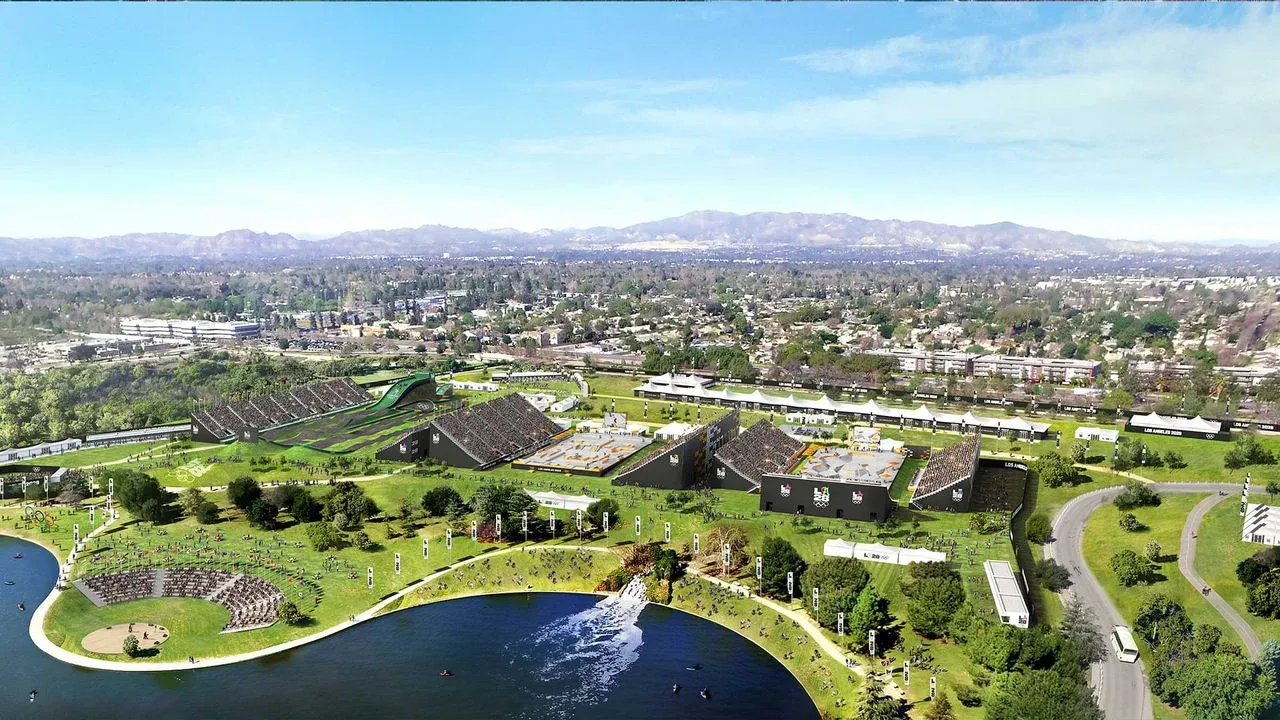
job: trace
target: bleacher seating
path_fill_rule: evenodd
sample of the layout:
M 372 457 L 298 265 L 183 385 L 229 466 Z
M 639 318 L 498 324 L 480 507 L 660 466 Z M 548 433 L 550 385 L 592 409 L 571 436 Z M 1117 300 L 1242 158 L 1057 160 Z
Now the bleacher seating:
M 98 606 L 152 597 L 181 597 L 201 599 L 217 603 L 231 612 L 230 620 L 223 628 L 224 633 L 269 626 L 275 622 L 279 605 L 285 600 L 283 593 L 273 584 L 259 577 L 225 570 L 202 568 L 174 568 L 154 570 L 130 570 L 87 577 L 74 581 L 75 585 Z
M 453 413 L 441 416 L 433 424 L 452 439 L 469 455 L 482 464 L 514 456 L 560 432 L 560 428 L 516 392 L 481 404 L 468 407 Z
M 260 430 L 296 420 L 370 402 L 372 398 L 347 377 L 300 386 L 269 395 L 221 405 L 193 413 L 193 420 L 220 440 L 238 436 L 247 429 Z
M 926 498 L 974 476 L 976 471 L 981 439 L 979 435 L 973 435 L 949 447 L 932 452 L 920 477 L 912 501 L 914 505 L 918 499 Z
M 715 456 L 721 461 L 759 487 L 764 474 L 786 471 L 794 462 L 799 453 L 804 449 L 804 444 L 792 438 L 765 420 L 761 420 L 720 447 Z

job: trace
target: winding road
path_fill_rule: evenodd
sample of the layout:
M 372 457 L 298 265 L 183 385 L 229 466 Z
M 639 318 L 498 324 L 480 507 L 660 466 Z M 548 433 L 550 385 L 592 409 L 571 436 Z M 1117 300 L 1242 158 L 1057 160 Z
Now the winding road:
M 1073 499 L 1061 508 L 1053 522 L 1054 542 L 1045 546 L 1045 556 L 1055 559 L 1071 572 L 1074 582 L 1069 591 L 1089 608 L 1103 628 L 1128 623 L 1121 615 L 1085 562 L 1083 551 L 1084 530 L 1091 514 L 1110 501 L 1124 488 L 1116 486 L 1084 494 Z M 1108 648 L 1105 658 L 1093 667 L 1093 684 L 1102 710 L 1107 720 L 1152 720 L 1153 714 L 1145 667 L 1141 659 L 1133 664 L 1119 662 Z M 1195 588 L 1205 584 L 1194 571 L 1194 536 L 1205 514 L 1217 503 L 1235 496 L 1239 489 L 1238 485 L 1214 483 L 1152 483 L 1151 488 L 1159 493 L 1213 494 L 1194 507 L 1184 527 L 1179 556 L 1179 570 Z M 1210 593 L 1209 600 L 1239 634 L 1250 655 L 1256 655 L 1261 643 L 1246 622 L 1216 593 Z M 1226 497 L 1217 493 L 1226 491 Z

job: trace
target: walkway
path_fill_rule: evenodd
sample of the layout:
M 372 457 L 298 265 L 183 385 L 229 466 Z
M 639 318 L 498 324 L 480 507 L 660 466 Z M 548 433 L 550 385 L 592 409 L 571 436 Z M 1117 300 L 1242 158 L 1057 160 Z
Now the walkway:
M 850 666 L 847 661 L 855 659 L 826 635 L 807 613 L 791 608 L 769 598 L 753 593 L 746 585 L 729 582 L 702 572 L 692 567 L 687 567 L 687 574 L 727 589 L 739 596 L 748 597 L 754 601 L 796 622 L 817 644 L 827 655 L 845 667 L 850 667 L 858 675 L 865 678 L 868 671 L 861 663 L 855 662 Z M 896 697 L 903 697 L 903 691 L 891 678 L 886 685 L 886 689 L 889 694 Z
M 1208 512 L 1222 501 L 1232 499 L 1231 495 L 1224 496 L 1215 494 L 1204 499 L 1193 508 L 1182 531 L 1178 561 L 1179 570 L 1192 586 L 1197 589 L 1209 586 L 1195 569 L 1196 540 L 1201 521 Z M 1245 619 L 1215 591 L 1211 590 L 1205 598 L 1213 605 L 1240 637 L 1249 656 L 1254 659 L 1260 656 L 1262 644 L 1259 638 Z

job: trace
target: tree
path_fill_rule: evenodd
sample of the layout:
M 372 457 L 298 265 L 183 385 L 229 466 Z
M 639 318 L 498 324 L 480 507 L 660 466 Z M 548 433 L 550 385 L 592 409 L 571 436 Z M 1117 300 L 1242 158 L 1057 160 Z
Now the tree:
M 1053 558 L 1040 560 L 1037 565 L 1037 573 L 1041 586 L 1052 592 L 1058 592 L 1071 585 L 1070 572 Z
M 443 517 L 448 511 L 450 506 L 455 503 L 462 504 L 462 496 L 454 489 L 446 484 L 429 489 L 423 496 L 421 503 L 423 509 L 428 516 Z
M 924 720 L 957 720 L 948 695 L 945 690 L 938 692 L 937 696 L 924 716 Z
M 313 549 L 317 551 L 336 550 L 341 548 L 343 543 L 343 536 L 330 522 L 313 522 L 306 526 L 305 533 Z
M 1086 461 L 1088 449 L 1085 443 L 1079 441 L 1075 441 L 1070 448 L 1070 452 L 1071 460 L 1075 463 L 1083 463 Z
M 1263 644 L 1257 662 L 1261 670 L 1271 681 L 1273 688 L 1280 686 L 1280 643 L 1273 639 L 1268 639 Z
M 299 609 L 296 603 L 290 600 L 284 600 L 277 608 L 277 620 L 285 623 L 289 625 L 298 625 L 303 623 L 310 619 Z
M 357 527 L 379 512 L 376 502 L 367 497 L 361 486 L 349 481 L 340 481 L 333 484 L 333 489 L 322 501 L 322 518 L 333 521 L 340 516 L 344 521 L 341 525 L 342 530 Z
M 856 597 L 866 585 L 869 580 L 869 574 L 861 562 L 852 558 L 836 557 L 824 557 L 809 565 L 800 579 L 801 596 L 807 599 L 812 597 L 813 588 L 819 588 L 820 596 L 824 594 L 844 590 Z
M 301 523 L 314 522 L 322 518 L 322 504 L 318 501 L 309 492 L 302 490 L 290 500 L 288 510 L 295 520 Z
M 1193 625 L 1182 606 L 1162 593 L 1155 593 L 1146 599 L 1139 607 L 1133 628 L 1136 633 L 1153 646 L 1159 646 L 1167 641 L 1176 641 L 1191 634 Z
M 1164 456 L 1164 462 L 1170 469 L 1181 469 L 1187 467 L 1187 463 L 1181 454 L 1173 450 L 1168 450 Z
M 1128 587 L 1144 582 L 1153 574 L 1154 570 L 1152 563 L 1131 550 L 1125 549 L 1112 555 L 1109 564 L 1121 585 Z
M 135 658 L 139 656 L 141 651 L 139 639 L 136 635 L 130 634 L 123 639 L 122 647 L 125 654 L 131 658 Z
M 1080 482 L 1080 472 L 1071 461 L 1055 451 L 1050 451 L 1030 463 L 1029 467 L 1042 482 L 1049 487 L 1054 488 L 1069 484 L 1074 485 Z
M 912 563 L 907 570 L 911 580 L 903 585 L 903 592 L 908 598 L 908 618 L 913 630 L 925 637 L 940 637 L 948 632 L 951 620 L 964 603 L 965 593 L 961 576 L 945 562 Z
M 1246 601 L 1246 606 L 1249 612 L 1260 617 L 1276 618 L 1280 616 L 1280 570 L 1269 570 L 1247 588 Z
M 1265 489 L 1268 495 L 1273 499 L 1276 494 L 1280 494 L 1280 481 L 1272 480 L 1268 480 L 1266 483 Z
M 1025 527 L 1025 534 L 1028 541 L 1043 545 L 1052 536 L 1052 528 L 1049 516 L 1043 512 L 1037 512 L 1028 517 Z
M 1125 511 L 1144 506 L 1159 506 L 1161 501 L 1160 496 L 1145 483 L 1138 480 L 1128 480 L 1125 485 L 1124 490 L 1115 497 L 1113 503 L 1118 509 Z
M 859 703 L 852 717 L 856 720 L 899 720 L 904 717 L 904 710 L 902 700 L 891 697 L 885 692 L 884 683 L 877 674 L 872 673 L 867 676 Z
M 472 496 L 469 505 L 482 522 L 492 522 L 498 514 L 508 519 L 519 518 L 522 512 L 536 512 L 537 502 L 522 489 L 512 484 L 483 484 Z
M 880 596 L 873 585 L 867 584 L 856 597 L 851 609 L 846 611 L 846 632 L 858 642 L 866 639 L 870 630 L 886 627 L 890 621 L 888 609 L 888 600 Z
M 1124 530 L 1128 532 L 1137 532 L 1145 528 L 1133 513 L 1122 513 L 1119 517 L 1119 526 Z
M 1078 657 L 1083 664 L 1089 665 L 1102 660 L 1106 652 L 1106 643 L 1091 609 L 1086 606 L 1078 597 L 1072 597 L 1066 605 L 1063 617 L 1059 625 L 1059 632 L 1063 635 L 1064 642 L 1075 649 Z
M 188 516 L 195 517 L 199 508 L 207 501 L 203 492 L 197 488 L 191 487 L 183 491 L 180 496 L 179 503 L 184 513 Z
M 204 525 L 216 523 L 219 519 L 219 507 L 214 503 L 209 501 L 205 501 L 198 506 L 193 515 L 198 523 Z
M 1256 556 L 1250 556 L 1239 562 L 1236 568 L 1236 576 L 1241 583 L 1246 586 L 1250 586 L 1260 578 L 1268 569 L 1260 563 Z
M 172 500 L 172 495 L 163 489 L 155 478 L 134 470 L 112 470 L 105 474 L 108 479 L 114 479 L 115 499 L 125 510 L 142 520 L 150 522 L 163 522 L 167 513 L 167 504 Z
M 1162 554 L 1162 547 L 1158 542 L 1152 541 L 1147 543 L 1144 554 L 1147 559 L 1153 562 L 1158 562 Z
M 784 539 L 771 535 L 764 540 L 761 553 L 762 561 L 762 577 L 761 584 L 763 593 L 778 598 L 787 597 L 787 574 L 792 571 L 798 590 L 798 585 L 806 567 L 806 563 L 792 545 Z
M 358 549 L 362 551 L 369 551 L 374 548 L 374 544 L 368 534 L 363 531 L 358 531 L 352 535 L 352 544 Z
M 1011 675 L 1006 683 L 1000 687 L 988 703 L 986 720 L 1061 720 L 1068 717 L 1074 720 L 1103 720 L 1103 716 L 1088 685 L 1076 679 L 1051 670 L 1030 670 Z
M 604 529 L 604 514 L 608 514 L 612 525 L 616 526 L 620 519 L 620 507 L 616 500 L 609 498 L 603 498 L 590 504 L 584 514 L 584 518 L 593 528 Z
M 279 508 L 260 498 L 252 503 L 245 511 L 246 518 L 251 526 L 260 529 L 270 530 L 276 527 L 279 512 Z
M 1185 710 L 1187 717 L 1196 720 L 1250 720 L 1260 718 L 1271 708 L 1274 698 L 1271 680 L 1259 667 L 1241 655 L 1232 653 L 1211 653 L 1197 658 L 1176 668 L 1173 675 L 1166 683 L 1176 695 L 1177 704 Z
M 227 491 L 228 498 L 233 505 L 243 511 L 247 511 L 249 507 L 262 498 L 262 489 L 257 480 L 247 474 L 235 478 L 228 484 Z

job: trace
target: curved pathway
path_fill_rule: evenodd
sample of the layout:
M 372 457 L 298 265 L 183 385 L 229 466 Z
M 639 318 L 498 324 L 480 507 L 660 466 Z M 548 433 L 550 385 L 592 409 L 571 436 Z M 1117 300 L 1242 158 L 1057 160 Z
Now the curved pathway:
M 1216 505 L 1232 496 L 1213 495 L 1206 498 L 1196 505 L 1189 515 L 1181 536 L 1178 563 L 1180 573 L 1196 588 L 1203 588 L 1208 586 L 1195 569 L 1196 537 L 1203 518 Z M 1206 598 L 1213 605 L 1240 637 L 1250 658 L 1256 659 L 1261 653 L 1262 643 L 1248 622 L 1228 603 L 1216 592 L 1211 589 Z
M 1111 500 L 1124 489 L 1121 485 L 1078 495 L 1061 508 L 1053 522 L 1054 542 L 1045 546 L 1045 556 L 1055 559 L 1072 573 L 1074 583 L 1067 592 L 1082 601 L 1103 627 L 1127 623 L 1085 562 L 1083 550 L 1084 530 L 1092 513 Z M 1142 660 L 1132 663 L 1120 663 L 1108 647 L 1107 656 L 1093 668 L 1093 683 L 1102 711 L 1109 720 L 1151 720 L 1153 715 L 1146 673 Z M 1216 494 L 1225 490 L 1230 497 L 1239 488 L 1232 484 L 1206 483 L 1153 483 L 1151 488 L 1162 493 L 1214 494 L 1212 499 L 1221 497 Z

